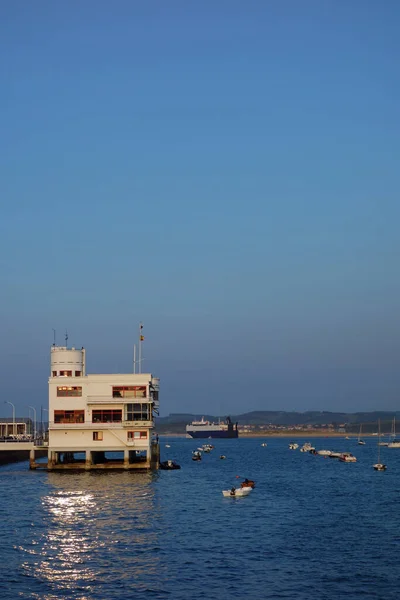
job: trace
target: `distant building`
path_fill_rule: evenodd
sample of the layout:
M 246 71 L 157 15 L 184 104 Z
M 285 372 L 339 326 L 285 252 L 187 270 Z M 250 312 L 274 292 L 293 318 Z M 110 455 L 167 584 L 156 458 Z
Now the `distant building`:
M 27 418 L 16 417 L 14 422 L 11 418 L 0 418 L 0 437 L 7 437 L 13 435 L 20 435 L 33 434 L 33 427 L 31 419 Z

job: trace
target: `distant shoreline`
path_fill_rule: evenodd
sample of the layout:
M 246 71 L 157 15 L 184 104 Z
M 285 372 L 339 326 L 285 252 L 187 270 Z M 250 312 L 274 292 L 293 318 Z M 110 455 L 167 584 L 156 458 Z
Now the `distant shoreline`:
M 358 434 L 350 434 L 334 432 L 319 432 L 315 431 L 307 432 L 300 432 L 294 431 L 292 432 L 285 432 L 279 433 L 275 432 L 267 433 L 255 433 L 239 432 L 239 438 L 294 438 L 329 437 L 333 437 L 354 439 L 358 439 Z M 163 433 L 158 433 L 159 437 L 187 437 L 185 433 L 172 433 L 165 432 Z M 368 434 L 363 434 L 362 438 L 378 438 L 378 435 Z M 388 436 L 390 433 L 381 434 L 381 437 Z M 203 439 L 201 438 L 190 438 L 193 439 Z
M 283 437 L 297 438 L 318 437 L 336 437 L 343 438 L 348 437 L 351 439 L 358 439 L 358 434 L 353 434 L 333 432 L 319 432 L 315 431 L 307 432 L 299 432 L 295 431 L 291 432 L 290 432 L 275 433 L 277 432 L 265 433 L 239 433 L 239 437 L 247 438 L 248 437 L 274 437 L 278 438 Z M 371 437 L 375 438 L 379 437 L 371 434 L 363 434 L 362 437 L 364 438 Z

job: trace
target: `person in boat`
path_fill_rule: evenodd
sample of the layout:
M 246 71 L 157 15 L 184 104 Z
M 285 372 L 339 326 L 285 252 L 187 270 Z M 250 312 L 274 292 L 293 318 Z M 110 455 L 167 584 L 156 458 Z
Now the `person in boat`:
M 247 478 L 241 483 L 241 487 L 243 488 L 246 487 L 250 487 L 254 488 L 255 486 L 255 482 L 252 480 L 248 480 Z
M 235 496 L 236 494 L 236 489 L 233 487 L 232 486 L 230 493 L 231 496 Z

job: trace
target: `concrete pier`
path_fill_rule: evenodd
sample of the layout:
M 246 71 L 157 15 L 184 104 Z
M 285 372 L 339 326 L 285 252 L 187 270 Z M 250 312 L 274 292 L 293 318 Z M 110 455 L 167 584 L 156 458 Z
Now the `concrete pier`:
M 15 442 L 0 443 L 0 464 L 25 461 L 29 460 L 29 466 L 30 470 L 41 469 L 46 469 L 50 471 L 75 470 L 140 470 L 147 469 L 158 470 L 160 460 L 160 446 L 158 442 L 152 441 L 149 451 L 144 452 L 139 457 L 134 449 L 126 448 L 123 452 L 123 458 L 106 458 L 106 452 L 114 453 L 121 450 L 114 448 L 104 451 L 93 451 L 89 449 L 50 450 L 47 446 L 41 445 L 35 446 L 33 442 Z M 47 462 L 37 462 L 37 458 L 49 457 Z M 84 454 L 84 458 L 78 455 Z
M 0 442 L 0 465 L 5 464 L 30 460 L 30 465 L 33 464 L 36 456 L 37 458 L 46 456 L 48 449 L 42 446 L 35 446 L 34 442 Z
M 68 451 L 59 449 L 52 449 L 48 451 L 48 461 L 46 466 L 49 471 L 58 471 L 79 470 L 83 471 L 102 470 L 135 470 L 158 469 L 160 458 L 160 448 L 158 442 L 151 442 L 150 451 L 142 451 L 139 456 L 134 449 L 126 448 L 122 453 L 122 459 L 118 456 L 113 457 L 112 454 L 121 454 L 120 448 L 111 448 L 103 451 L 95 451 L 86 448 L 80 449 L 68 449 Z M 31 461 L 31 468 L 39 468 L 32 454 Z
M 159 468 L 160 460 L 160 446 L 158 440 L 157 442 L 153 441 L 151 445 L 151 450 L 150 465 L 152 469 L 157 469 Z

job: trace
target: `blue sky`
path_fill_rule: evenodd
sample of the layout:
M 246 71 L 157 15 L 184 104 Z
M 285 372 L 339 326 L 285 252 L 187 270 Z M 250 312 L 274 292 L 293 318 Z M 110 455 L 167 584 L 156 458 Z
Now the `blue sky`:
M 305 410 L 398 410 L 400 397 L 399 168 L 399 47 L 400 4 L 395 1 L 352 0 L 146 1 L 33 2 L 6 0 L 0 6 L 1 131 L 0 160 L 0 305 L 1 309 L 0 370 L 3 398 L 15 402 L 18 414 L 27 414 L 26 404 L 46 405 L 50 347 L 55 327 L 60 344 L 66 327 L 72 344 L 86 347 L 90 372 L 130 371 L 138 321 L 144 321 L 146 367 L 161 377 L 161 412 L 236 413 L 258 409 Z M 4 417 L 11 407 L 1 406 Z

